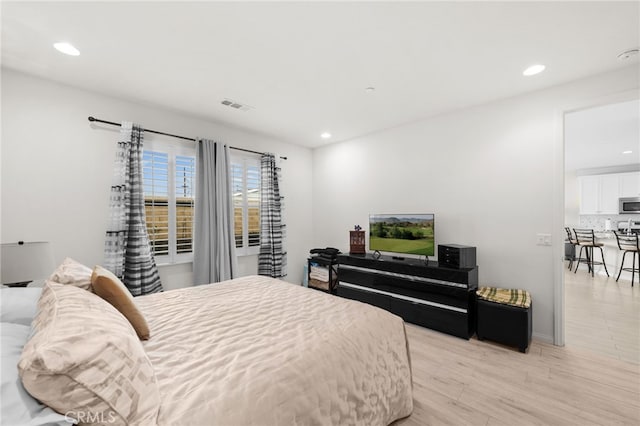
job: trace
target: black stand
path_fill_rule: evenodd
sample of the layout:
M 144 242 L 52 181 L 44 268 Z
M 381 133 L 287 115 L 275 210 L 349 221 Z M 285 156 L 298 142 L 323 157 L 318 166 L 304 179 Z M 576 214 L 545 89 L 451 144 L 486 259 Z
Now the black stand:
M 386 256 L 364 255 L 338 255 L 338 269 L 339 283 L 336 290 L 338 296 L 358 300 L 387 310 L 402 317 L 406 321 L 467 339 L 474 335 L 476 326 L 475 295 L 478 284 L 478 268 L 454 268 L 441 266 L 434 262 L 426 263 L 421 259 L 408 259 L 398 261 Z
M 7 283 L 3 284 L 4 286 L 9 287 L 27 287 L 30 282 L 31 284 L 31 281 L 23 281 L 25 282 Z

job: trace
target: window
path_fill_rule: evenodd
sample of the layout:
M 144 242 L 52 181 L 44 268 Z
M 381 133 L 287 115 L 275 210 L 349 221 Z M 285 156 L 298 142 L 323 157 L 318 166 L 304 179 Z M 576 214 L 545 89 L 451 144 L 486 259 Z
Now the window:
M 153 253 L 159 263 L 173 263 L 192 260 L 193 248 L 193 234 L 195 191 L 195 154 L 193 146 L 188 147 L 155 144 L 143 151 L 143 180 L 147 228 Z
M 237 255 L 245 255 L 258 254 L 260 243 L 260 159 L 254 156 L 234 155 L 231 159 L 232 189 L 233 195 L 235 240 Z

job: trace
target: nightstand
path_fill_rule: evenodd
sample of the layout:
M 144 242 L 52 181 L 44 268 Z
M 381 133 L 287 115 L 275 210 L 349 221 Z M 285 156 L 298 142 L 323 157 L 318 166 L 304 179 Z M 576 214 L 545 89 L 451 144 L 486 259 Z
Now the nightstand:
M 336 258 L 331 259 L 320 256 L 313 256 L 308 259 L 308 287 L 318 290 L 334 294 L 338 281 L 338 275 L 337 270 L 338 266 Z

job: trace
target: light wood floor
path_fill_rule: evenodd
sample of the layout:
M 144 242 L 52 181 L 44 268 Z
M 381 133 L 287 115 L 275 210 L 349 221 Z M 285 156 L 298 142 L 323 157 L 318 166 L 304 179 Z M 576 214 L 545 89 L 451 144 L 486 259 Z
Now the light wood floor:
M 407 323 L 413 372 L 414 411 L 410 417 L 397 421 L 395 426 L 434 425 L 586 425 L 640 424 L 640 373 L 638 364 L 606 357 L 578 347 L 558 347 L 534 340 L 526 354 L 520 354 L 517 350 L 474 338 L 468 341 Z
M 622 278 L 616 283 L 615 278 L 617 272 L 609 271 L 611 277 L 596 274 L 593 278 L 581 265 L 576 274 L 565 269 L 565 342 L 567 347 L 575 347 L 591 351 L 605 356 L 640 364 L 640 285 L 636 274 L 634 287 L 631 287 L 631 282 Z

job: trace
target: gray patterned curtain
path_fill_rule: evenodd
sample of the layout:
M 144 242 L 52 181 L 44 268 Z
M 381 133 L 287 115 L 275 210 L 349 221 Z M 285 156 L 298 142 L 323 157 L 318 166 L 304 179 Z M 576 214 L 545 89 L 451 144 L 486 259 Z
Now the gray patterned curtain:
M 279 187 L 280 169 L 276 164 L 276 158 L 274 154 L 266 153 L 261 156 L 261 190 L 260 213 L 260 245 L 258 274 L 278 278 L 286 277 L 286 252 L 284 247 L 285 229 L 282 214 L 283 203 Z
M 162 286 L 151 248 L 147 232 L 144 201 L 142 167 L 143 129 L 130 122 L 122 122 L 114 169 L 114 175 L 110 195 L 110 221 L 106 232 L 105 249 L 105 267 L 119 277 L 134 296 L 148 294 L 162 291 Z

